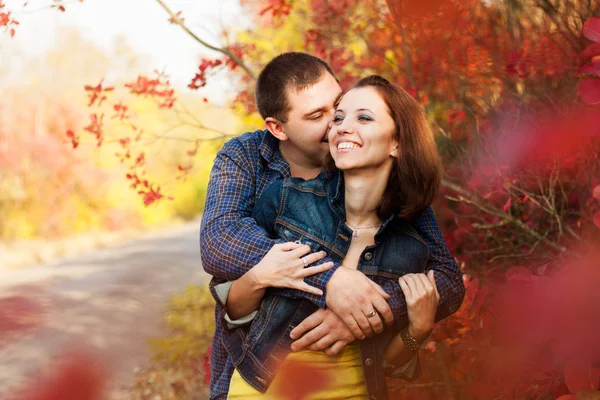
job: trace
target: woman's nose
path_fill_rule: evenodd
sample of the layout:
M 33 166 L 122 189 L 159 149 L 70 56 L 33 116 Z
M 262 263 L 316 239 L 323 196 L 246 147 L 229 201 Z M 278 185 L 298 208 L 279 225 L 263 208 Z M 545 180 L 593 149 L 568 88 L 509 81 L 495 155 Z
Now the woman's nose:
M 350 134 L 354 132 L 354 130 L 352 126 L 344 121 L 339 125 L 338 126 L 338 133 L 341 134 Z

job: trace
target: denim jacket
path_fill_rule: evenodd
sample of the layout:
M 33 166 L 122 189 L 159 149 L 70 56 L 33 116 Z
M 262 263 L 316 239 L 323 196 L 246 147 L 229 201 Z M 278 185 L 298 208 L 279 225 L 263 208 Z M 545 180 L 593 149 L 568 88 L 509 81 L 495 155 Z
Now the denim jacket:
M 341 263 L 350 246 L 352 231 L 345 223 L 343 176 L 341 172 L 328 177 L 322 174 L 318 178 L 306 181 L 299 178 L 290 178 L 276 182 L 268 187 L 254 207 L 253 217 L 273 237 L 282 238 L 287 241 L 299 241 L 310 246 L 313 253 L 324 249 L 335 262 Z M 263 299 L 250 327 L 227 329 L 223 337 L 223 343 L 236 368 L 245 380 L 261 392 L 265 392 L 273 379 L 277 368 L 290 352 L 292 340 L 289 336 L 291 330 L 314 312 L 318 307 L 306 299 L 294 299 L 277 295 L 277 289 L 269 289 Z M 392 296 L 401 290 L 398 283 L 398 277 L 408 273 L 419 273 L 425 270 L 429 256 L 428 246 L 408 221 L 392 216 L 384 222 L 375 236 L 375 244 L 366 248 L 361 255 L 357 268 Z M 383 358 L 384 350 L 394 335 L 407 325 L 407 319 L 405 315 L 395 317 L 394 325 L 386 328 L 383 333 L 360 341 L 360 352 L 368 391 L 371 399 L 387 399 Z

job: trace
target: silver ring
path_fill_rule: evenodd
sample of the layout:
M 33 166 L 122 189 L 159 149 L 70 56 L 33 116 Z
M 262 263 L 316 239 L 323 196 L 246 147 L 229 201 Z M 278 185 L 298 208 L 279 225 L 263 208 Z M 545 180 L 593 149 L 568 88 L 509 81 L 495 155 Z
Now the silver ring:
M 308 267 L 308 263 L 306 259 L 306 257 L 303 257 L 301 258 L 304 264 L 304 267 Z
M 378 313 L 374 310 L 372 310 L 372 311 L 367 314 L 366 313 L 367 318 L 371 318 L 375 316 Z

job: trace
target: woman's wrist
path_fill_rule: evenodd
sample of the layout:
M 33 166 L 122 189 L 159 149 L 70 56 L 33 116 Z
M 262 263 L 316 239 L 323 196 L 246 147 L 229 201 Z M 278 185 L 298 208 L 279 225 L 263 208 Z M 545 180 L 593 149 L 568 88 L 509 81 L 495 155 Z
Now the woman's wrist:
M 416 340 L 419 344 L 421 344 L 428 338 L 431 333 L 433 329 L 433 327 L 428 328 L 417 328 L 413 327 L 415 326 L 409 325 L 407 329 L 410 336 Z

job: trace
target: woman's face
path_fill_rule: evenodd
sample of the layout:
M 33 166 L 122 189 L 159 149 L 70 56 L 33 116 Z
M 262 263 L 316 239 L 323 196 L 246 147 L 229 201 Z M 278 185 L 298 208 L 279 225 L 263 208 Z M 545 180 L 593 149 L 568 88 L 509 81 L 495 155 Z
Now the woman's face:
M 367 86 L 353 89 L 346 93 L 341 100 L 334 115 L 333 125 L 328 134 L 329 148 L 337 168 L 343 171 L 367 169 L 379 169 L 392 164 L 391 155 L 396 152 L 397 144 L 394 138 L 395 124 L 389 113 L 388 108 L 376 89 Z

